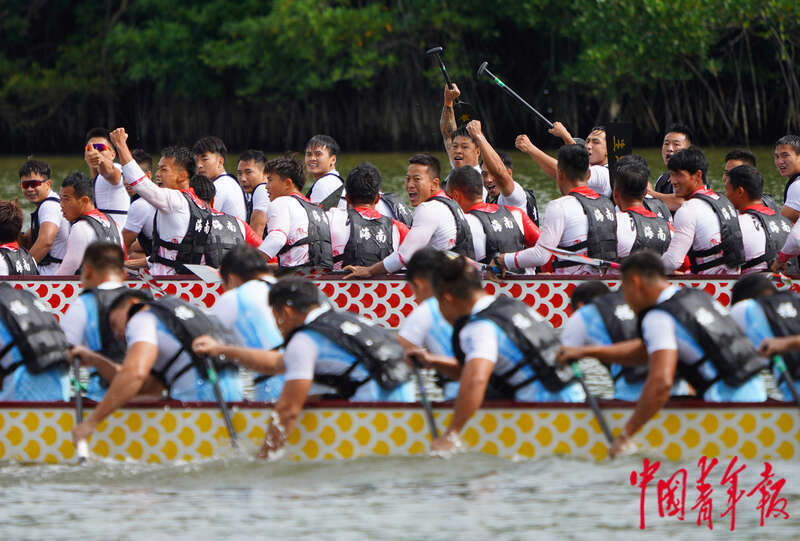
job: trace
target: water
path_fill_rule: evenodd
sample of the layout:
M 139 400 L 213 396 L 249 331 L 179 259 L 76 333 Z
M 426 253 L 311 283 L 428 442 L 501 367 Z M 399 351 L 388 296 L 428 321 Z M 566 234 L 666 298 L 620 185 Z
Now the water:
M 322 540 L 399 539 L 429 540 L 474 539 L 518 540 L 533 539 L 663 539 L 669 535 L 685 539 L 730 538 L 728 518 L 717 518 L 726 506 L 726 495 L 719 481 L 728 461 L 722 461 L 709 478 L 714 490 L 714 532 L 696 526 L 697 514 L 691 508 L 698 493 L 693 485 L 698 473 L 696 464 L 664 464 L 655 479 L 666 478 L 683 465 L 689 472 L 685 521 L 658 517 L 655 480 L 646 497 L 646 531 L 639 531 L 639 489 L 628 484 L 631 471 L 643 468 L 639 456 L 598 463 L 553 457 L 530 461 L 514 462 L 478 454 L 465 454 L 446 460 L 427 458 L 386 458 L 315 464 L 267 463 L 241 458 L 187 465 L 95 464 L 85 467 L 0 465 L 0 539 L 66 539 L 318 539 Z M 777 476 L 787 478 L 780 496 L 788 499 L 789 520 L 772 519 L 760 528 L 756 498 L 742 499 L 737 507 L 736 538 L 793 539 L 800 524 L 800 464 L 777 461 L 774 465 Z M 750 489 L 757 484 L 762 465 L 752 462 L 740 478 L 740 488 Z

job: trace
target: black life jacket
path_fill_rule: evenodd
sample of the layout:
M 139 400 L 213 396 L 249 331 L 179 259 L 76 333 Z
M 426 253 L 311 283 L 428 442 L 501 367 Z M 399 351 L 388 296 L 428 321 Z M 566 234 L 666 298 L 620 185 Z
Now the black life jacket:
M 335 388 L 339 396 L 346 398 L 353 396 L 358 388 L 372 378 L 383 389 L 391 390 L 408 381 L 410 376 L 409 371 L 404 361 L 405 353 L 392 332 L 378 325 L 374 325 L 350 312 L 331 309 L 321 314 L 311 322 L 297 328 L 286 339 L 287 344 L 294 334 L 302 330 L 312 330 L 326 337 L 351 354 L 356 360 L 346 371 L 338 375 L 314 373 L 314 381 Z M 369 372 L 369 377 L 360 381 L 352 379 L 350 375 L 359 363 Z
M 475 258 L 473 241 L 470 229 L 463 212 L 457 203 L 448 197 L 435 195 L 426 201 L 436 200 L 444 204 L 452 214 L 456 227 L 456 239 L 455 244 L 452 248 L 452 251 L 472 259 Z
M 522 302 L 503 296 L 499 296 L 487 308 L 473 315 L 460 318 L 453 326 L 452 344 L 455 357 L 463 365 L 465 361 L 465 355 L 460 345 L 460 333 L 468 322 L 484 319 L 494 322 L 522 352 L 523 358 L 519 363 L 503 374 L 492 373 L 487 391 L 487 398 L 496 398 L 513 399 L 517 390 L 538 379 L 548 391 L 559 392 L 574 380 L 572 369 L 568 366 L 556 363 L 555 358 L 560 342 L 553 329 L 546 324 L 535 320 L 529 312 L 530 308 Z M 535 375 L 520 382 L 512 384 L 508 381 L 522 368 L 527 365 L 534 369 Z
M 364 266 L 370 266 L 382 260 L 393 252 L 393 220 L 385 216 L 374 219 L 368 219 L 364 217 L 355 209 L 347 208 L 350 231 L 349 239 L 342 254 L 338 255 L 333 258 L 334 263 L 341 261 L 343 266 L 351 265 Z
M 231 250 L 244 242 L 244 232 L 242 232 L 240 225 L 236 218 L 230 215 L 221 213 L 217 214 L 212 213 L 211 220 L 211 228 L 207 240 L 207 244 L 205 252 L 205 260 L 207 265 L 215 268 L 219 267 L 224 256 Z
M 21 247 L 17 246 L 17 250 L 9 247 L 0 246 L 0 255 L 5 261 L 8 268 L 8 275 L 39 275 L 38 268 L 35 260 L 28 251 Z
M 763 205 L 771 209 L 780 215 L 781 209 L 774 197 L 769 194 L 763 194 L 761 200 Z
M 253 210 L 254 210 L 253 206 L 254 202 L 253 201 L 255 192 L 259 186 L 266 186 L 266 184 L 262 182 L 254 187 L 254 189 L 250 192 L 245 192 L 245 199 L 247 215 L 245 222 L 250 223 L 252 216 Z
M 654 190 L 659 193 L 666 194 L 673 194 L 674 190 L 672 184 L 670 180 L 670 175 L 668 171 L 659 176 L 654 185 Z
M 121 239 L 115 221 L 106 215 L 104 220 L 92 215 L 82 215 L 75 221 L 84 221 L 89 224 L 95 233 L 97 241 L 102 241 L 112 243 L 122 247 Z
M 621 291 L 617 291 L 594 298 L 592 303 L 598 311 L 612 343 L 616 343 L 637 338 L 637 319 L 635 314 L 625 301 Z M 648 365 L 637 365 L 635 366 L 621 366 L 621 370 L 612 378 L 615 382 L 621 378 L 631 384 L 640 383 L 646 379 L 648 372 Z
M 44 199 L 44 200 L 37 204 L 36 209 L 31 214 L 31 225 L 32 243 L 35 243 L 38 238 L 40 227 L 40 223 L 38 215 L 39 210 L 42 204 L 47 201 L 52 201 L 60 203 L 60 198 L 57 196 L 52 196 Z M 52 264 L 60 264 L 63 260 L 52 256 L 50 252 L 40 261 L 39 265 L 45 266 Z
M 796 175 L 796 176 L 790 179 L 786 182 L 783 194 L 784 200 L 784 205 L 786 201 L 787 200 L 788 194 L 789 189 L 793 183 L 799 180 L 800 180 L 800 175 Z
M 484 231 L 486 238 L 486 248 L 485 257 L 481 262 L 488 263 L 494 260 L 497 255 L 505 253 L 513 253 L 525 249 L 524 235 L 511 212 L 505 206 L 495 205 L 496 209 L 492 212 L 485 208 L 481 209 L 472 208 L 469 213 L 478 219 Z
M 631 253 L 643 249 L 651 249 L 655 251 L 659 254 L 666 252 L 669 247 L 671 240 L 671 233 L 668 220 L 658 216 L 646 216 L 631 209 L 626 210 L 634 225 L 636 233 L 636 237 L 631 249 Z
M 538 208 L 534 191 L 523 187 L 526 198 L 526 205 L 524 210 L 530 219 L 538 226 L 539 224 L 539 219 Z M 499 197 L 493 197 L 487 194 L 486 201 L 487 203 L 498 204 Z
M 140 246 L 147 257 L 151 256 L 153 253 L 153 239 L 145 235 L 141 230 L 137 236 L 137 240 Z
M 800 334 L 800 297 L 796 294 L 787 290 L 770 295 L 764 296 L 754 299 L 762 308 L 774 336 L 783 337 Z M 781 354 L 789 372 L 796 378 L 800 378 L 800 350 L 791 350 Z
M 15 371 L 19 366 L 24 365 L 31 374 L 40 374 L 51 369 L 68 367 L 67 350 L 70 346 L 57 320 L 45 304 L 37 297 L 28 291 L 15 288 L 7 283 L 0 283 L 0 318 L 13 339 L 0 349 L 0 360 L 9 354 L 15 345 L 18 349 L 22 359 L 0 367 L 0 388 L 5 377 Z
M 293 193 L 292 197 L 297 200 L 306 212 L 308 219 L 308 235 L 292 244 L 287 244 L 277 253 L 280 255 L 298 246 L 308 245 L 309 262 L 297 267 L 308 267 L 330 269 L 333 265 L 333 260 L 329 222 L 323 210 L 318 206 Z M 281 268 L 288 268 L 281 264 Z
M 717 306 L 709 295 L 703 291 L 687 287 L 679 290 L 669 299 L 646 310 L 639 315 L 639 335 L 641 336 L 641 323 L 646 313 L 653 309 L 661 309 L 675 318 L 689 333 L 704 352 L 704 356 L 691 364 L 678 360 L 678 374 L 689 382 L 701 397 L 713 383 L 719 380 L 732 387 L 740 386 L 769 365 L 767 361 L 758 354 L 749 340 L 742 332 L 731 317 L 718 310 Z M 708 381 L 700 372 L 699 368 L 705 361 L 710 361 L 717 370 L 717 378 Z
M 586 248 L 588 257 L 597 258 L 608 261 L 615 261 L 617 257 L 617 231 L 616 214 L 613 202 L 608 198 L 596 193 L 597 197 L 589 197 L 577 191 L 571 191 L 568 195 L 575 197 L 579 202 L 588 221 L 587 239 L 577 244 L 565 246 L 558 245 L 559 248 L 573 252 L 577 252 Z M 556 261 L 552 264 L 554 269 L 575 266 L 582 263 L 563 261 Z
M 773 211 L 773 214 L 768 214 L 757 208 L 749 207 L 742 212 L 756 217 L 765 236 L 765 254 L 748 261 L 741 265 L 742 270 L 751 268 L 765 261 L 768 267 L 778 257 L 778 254 L 784 245 L 789 234 L 792 228 L 792 223 L 778 212 Z M 796 258 L 792 258 L 788 263 L 788 274 L 796 274 L 799 270 Z
M 399 195 L 392 193 L 381 193 L 380 196 L 383 201 L 390 207 L 394 216 L 394 219 L 409 227 L 411 227 L 413 219 L 413 211 L 404 203 Z
M 208 379 L 207 365 L 204 358 L 194 353 L 192 349 L 192 341 L 200 335 L 209 335 L 223 343 L 234 343 L 230 333 L 215 317 L 207 314 L 197 307 L 176 297 L 165 296 L 155 300 L 133 305 L 129 312 L 129 318 L 145 306 L 149 306 L 150 310 L 173 335 L 181 345 L 180 349 L 162 366 L 157 369 L 154 367 L 151 371 L 168 389 L 185 373 L 194 367 L 203 379 Z M 218 372 L 225 370 L 238 370 L 237 366 L 223 356 L 210 357 L 214 369 Z M 183 352 L 188 353 L 191 360 L 187 362 L 171 375 L 168 374 L 171 368 L 179 358 Z
M 335 190 L 319 203 L 319 206 L 326 212 L 331 208 L 338 206 L 344 190 L 344 180 L 340 175 L 330 172 L 319 178 L 322 178 L 329 175 L 334 176 L 340 180 L 341 186 Z M 317 181 L 315 181 L 305 196 L 310 199 L 313 188 Z
M 190 215 L 187 230 L 180 243 L 171 242 L 160 238 L 158 228 L 157 221 L 159 210 L 155 213 L 153 224 L 153 237 L 151 262 L 160 263 L 173 268 L 179 273 L 187 274 L 190 272 L 182 264 L 200 264 L 205 253 L 207 243 L 211 228 L 211 213 L 205 204 L 201 208 L 188 193 L 181 193 L 187 201 Z M 158 250 L 163 247 L 168 250 L 177 250 L 175 259 L 167 259 L 160 255 Z
M 659 217 L 667 220 L 671 220 L 672 214 L 666 204 L 662 201 L 654 197 L 644 197 L 643 200 L 643 204 L 646 209 L 655 214 Z
M 697 192 L 690 197 L 701 199 L 710 205 L 720 224 L 721 244 L 702 250 L 689 250 L 688 254 L 691 266 L 691 272 L 695 274 L 720 265 L 725 265 L 731 268 L 739 268 L 745 261 L 745 254 L 742 234 L 738 218 L 738 212 L 724 195 L 715 193 L 711 195 Z M 716 254 L 721 255 L 717 258 L 701 264 L 697 262 L 697 258 L 710 256 Z

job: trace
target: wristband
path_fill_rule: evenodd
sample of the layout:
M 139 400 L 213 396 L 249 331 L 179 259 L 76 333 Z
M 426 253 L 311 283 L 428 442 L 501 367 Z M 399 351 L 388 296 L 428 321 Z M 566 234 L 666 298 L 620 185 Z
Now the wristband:
M 779 258 L 782 263 L 786 263 L 787 261 L 793 257 L 793 256 L 787 254 L 781 251 L 780 251 L 778 255 Z

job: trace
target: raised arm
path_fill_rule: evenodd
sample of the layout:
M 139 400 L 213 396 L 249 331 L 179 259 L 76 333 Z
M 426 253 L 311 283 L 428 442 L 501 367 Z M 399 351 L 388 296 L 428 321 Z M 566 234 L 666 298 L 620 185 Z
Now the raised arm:
M 493 177 L 496 185 L 504 196 L 508 197 L 514 192 L 514 180 L 500 157 L 486 138 L 482 131 L 481 121 L 473 120 L 467 124 L 466 128 L 476 141 L 483 157 L 485 167 Z
M 453 106 L 455 101 L 460 95 L 460 91 L 454 82 L 452 90 L 445 84 L 444 91 L 444 104 L 440 120 L 440 129 L 443 139 L 443 143 L 447 153 L 450 157 L 451 138 L 452 134 L 457 128 Z
M 561 122 L 557 121 L 553 123 L 553 128 L 549 129 L 548 133 L 557 137 L 561 138 L 564 144 L 576 144 L 575 140 L 566 128 Z
M 546 153 L 534 145 L 527 136 L 523 134 L 518 136 L 515 143 L 516 148 L 530 156 L 546 174 L 555 179 L 557 170 L 557 160 Z

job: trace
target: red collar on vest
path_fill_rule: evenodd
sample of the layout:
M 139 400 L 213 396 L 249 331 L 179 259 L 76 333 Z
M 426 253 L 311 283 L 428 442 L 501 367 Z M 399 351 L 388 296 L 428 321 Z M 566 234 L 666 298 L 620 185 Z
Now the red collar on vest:
M 602 196 L 587 186 L 583 185 L 569 190 L 568 194 L 577 193 L 584 196 L 592 199 L 596 199 Z
M 294 192 L 290 194 L 289 195 L 305 201 L 311 203 L 310 199 L 302 194 L 298 192 Z
M 83 214 L 85 216 L 90 216 L 96 219 L 103 221 L 109 221 L 109 218 L 102 212 L 96 209 L 95 209 L 88 211 Z
M 498 205 L 490 203 L 478 203 L 469 209 L 468 212 L 475 210 L 490 213 L 495 213 L 498 209 Z
M 18 251 L 19 250 L 19 246 L 17 241 L 13 241 L 15 242 L 11 242 L 0 245 L 0 249 L 6 249 Z
M 382 214 L 373 208 L 363 206 L 353 207 L 352 209 L 356 211 L 364 217 L 370 219 L 378 219 L 382 217 Z
M 179 191 L 186 194 L 190 196 L 190 197 L 198 207 L 205 209 L 210 209 L 211 207 L 199 198 L 196 194 L 194 189 L 190 187 L 191 188 L 184 189 Z
M 771 216 L 776 214 L 774 210 L 762 204 L 756 204 L 745 207 L 742 212 L 749 210 L 753 210 L 759 213 L 766 215 Z
M 657 217 L 657 215 L 642 206 L 632 206 L 634 207 L 629 207 L 624 211 L 629 212 L 633 212 L 645 217 Z
M 428 200 L 429 201 L 435 197 L 443 197 L 447 199 L 451 199 L 446 193 L 445 191 L 440 189 L 440 190 L 433 194 Z
M 704 195 L 713 197 L 717 197 L 720 195 L 715 192 L 704 186 L 698 188 L 695 192 L 694 191 L 690 197 L 690 198 L 695 196 L 696 195 Z

